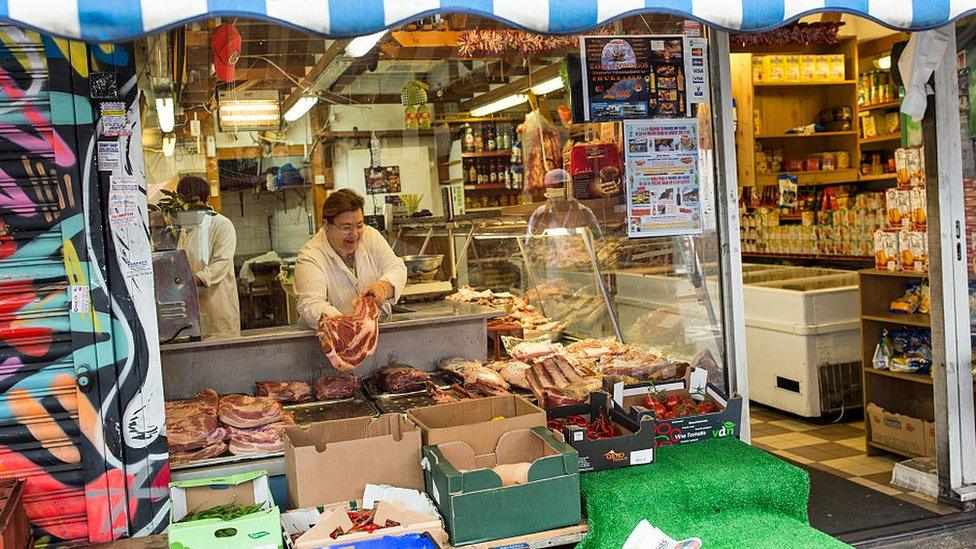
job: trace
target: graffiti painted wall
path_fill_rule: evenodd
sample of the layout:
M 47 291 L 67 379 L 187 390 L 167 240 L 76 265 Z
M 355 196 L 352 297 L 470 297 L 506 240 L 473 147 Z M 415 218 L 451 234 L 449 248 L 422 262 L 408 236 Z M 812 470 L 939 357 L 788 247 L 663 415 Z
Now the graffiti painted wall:
M 115 175 L 131 175 L 137 192 L 145 193 L 139 135 L 134 69 L 131 51 L 121 47 L 92 47 L 46 38 L 11 27 L 0 27 L 0 476 L 26 479 L 25 502 L 36 538 L 41 545 L 84 540 L 98 541 L 162 531 L 166 525 L 168 471 L 157 348 L 153 347 L 155 329 L 150 280 L 124 272 L 130 238 L 120 239 L 108 229 L 112 177 L 97 167 L 99 106 L 90 97 L 90 75 L 115 74 L 117 95 L 132 119 L 129 137 L 114 137 L 121 157 Z M 136 208 L 136 229 L 146 230 L 145 212 Z

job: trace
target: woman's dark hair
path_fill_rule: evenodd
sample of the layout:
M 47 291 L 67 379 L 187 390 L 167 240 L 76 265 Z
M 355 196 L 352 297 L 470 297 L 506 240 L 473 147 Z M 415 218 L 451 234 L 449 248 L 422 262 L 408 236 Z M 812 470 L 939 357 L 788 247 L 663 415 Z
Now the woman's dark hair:
M 196 197 L 202 203 L 206 203 L 210 193 L 210 189 L 209 185 L 204 179 L 197 176 L 185 176 L 179 180 L 177 187 L 177 193 L 188 201 Z
M 326 222 L 331 224 L 335 218 L 344 213 L 356 211 L 363 211 L 365 202 L 363 197 L 349 189 L 341 189 L 330 194 L 326 199 L 323 205 L 322 212 L 322 217 Z

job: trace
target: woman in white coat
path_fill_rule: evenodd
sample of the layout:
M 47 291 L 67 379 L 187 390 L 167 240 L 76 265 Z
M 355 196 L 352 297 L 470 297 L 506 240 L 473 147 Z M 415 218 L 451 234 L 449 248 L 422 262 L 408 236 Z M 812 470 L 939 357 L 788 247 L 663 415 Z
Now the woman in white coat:
M 237 284 L 234 267 L 234 258 L 236 250 L 236 233 L 232 222 L 228 218 L 210 210 L 198 226 L 188 227 L 178 247 L 186 252 L 197 284 L 200 308 L 201 331 L 204 339 L 237 337 L 240 333 L 240 309 Z M 205 204 L 210 193 L 208 183 L 200 177 L 188 176 L 179 180 L 177 193 L 191 204 Z
M 398 300 L 406 283 L 407 270 L 403 261 L 395 253 L 380 233 L 364 223 L 364 199 L 354 191 L 343 189 L 329 195 L 323 206 L 324 227 L 299 251 L 295 269 L 295 289 L 298 296 L 298 308 L 302 319 L 310 327 L 317 329 L 321 316 L 352 315 L 356 300 L 361 296 L 372 295 L 388 314 L 391 304 Z

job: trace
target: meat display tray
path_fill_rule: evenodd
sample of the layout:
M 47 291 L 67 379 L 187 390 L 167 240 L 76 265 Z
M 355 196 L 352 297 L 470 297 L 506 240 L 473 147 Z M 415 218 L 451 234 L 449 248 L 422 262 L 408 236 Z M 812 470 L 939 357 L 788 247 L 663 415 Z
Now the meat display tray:
M 376 405 L 382 413 L 404 413 L 411 409 L 434 405 L 433 398 L 426 392 L 387 398 L 377 400 Z M 452 389 L 449 388 L 444 390 L 445 393 L 456 398 L 462 398 Z
M 220 457 L 177 464 L 171 464 L 171 470 L 175 471 L 193 469 L 215 466 L 220 466 L 268 459 L 283 458 L 285 452 L 281 451 L 275 452 L 266 452 L 241 455 L 235 455 L 228 452 Z
M 325 402 L 315 402 L 288 406 L 284 408 L 293 415 L 296 424 L 304 424 L 316 422 L 372 416 L 376 416 L 379 412 L 360 392 L 354 398 L 337 401 Z
M 363 380 L 363 386 L 368 396 L 378 401 L 385 399 L 399 399 L 407 396 L 420 395 L 427 395 L 426 388 L 421 390 L 407 393 L 383 393 L 376 387 L 374 377 L 371 376 Z M 440 372 L 428 372 L 433 383 L 438 387 L 442 389 L 449 389 L 453 382 Z

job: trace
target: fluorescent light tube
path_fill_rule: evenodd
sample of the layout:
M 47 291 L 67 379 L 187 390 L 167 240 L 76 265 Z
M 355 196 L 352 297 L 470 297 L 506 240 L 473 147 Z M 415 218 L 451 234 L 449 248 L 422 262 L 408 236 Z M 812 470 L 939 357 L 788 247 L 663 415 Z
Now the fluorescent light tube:
M 168 133 L 173 131 L 175 124 L 175 109 L 172 95 L 171 96 L 156 97 L 155 101 L 156 105 L 157 116 L 161 132 Z
M 162 147 L 163 153 L 165 157 L 171 157 L 175 154 L 176 140 L 175 136 L 164 136 L 162 139 Z
M 528 101 L 528 96 L 524 94 L 515 94 L 501 98 L 498 100 L 470 110 L 471 117 L 480 117 L 485 116 L 517 106 Z
M 547 94 L 563 88 L 563 82 L 561 77 L 554 77 L 554 78 L 544 81 L 531 87 L 530 90 L 534 95 L 545 95 Z
M 385 29 L 376 33 L 355 38 L 346 46 L 345 51 L 346 55 L 356 58 L 361 57 L 369 53 L 383 37 L 388 32 Z
M 304 96 L 299 98 L 293 106 L 286 111 L 283 117 L 285 121 L 290 122 L 296 121 L 305 115 L 317 102 L 319 98 L 312 96 Z

